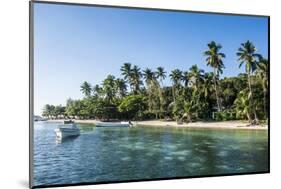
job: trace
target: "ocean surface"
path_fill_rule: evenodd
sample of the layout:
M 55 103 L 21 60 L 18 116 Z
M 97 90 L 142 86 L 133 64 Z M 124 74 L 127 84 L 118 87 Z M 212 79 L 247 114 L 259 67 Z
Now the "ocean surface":
M 200 176 L 254 172 L 263 172 L 268 171 L 268 131 L 264 130 L 242 130 L 220 129 L 209 129 L 150 127 L 118 128 L 97 128 L 89 124 L 78 124 L 81 129 L 81 135 L 77 137 L 57 141 L 54 130 L 59 123 L 35 122 L 34 127 L 34 177 L 33 186 L 45 185 L 68 184 L 91 182 L 104 182 L 136 180 L 178 177 Z

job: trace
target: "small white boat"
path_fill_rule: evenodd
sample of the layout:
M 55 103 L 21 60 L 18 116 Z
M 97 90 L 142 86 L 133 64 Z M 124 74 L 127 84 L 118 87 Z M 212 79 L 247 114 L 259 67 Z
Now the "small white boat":
M 96 127 L 131 127 L 134 125 L 130 122 L 98 122 L 97 124 L 96 122 Z
M 34 119 L 35 122 L 40 121 L 47 121 L 47 119 L 40 116 L 36 116 L 35 114 Z
M 75 123 L 66 123 L 68 124 L 61 125 L 56 129 L 55 130 L 57 138 L 62 139 L 68 137 L 79 136 L 80 134 L 80 130 L 76 125 Z

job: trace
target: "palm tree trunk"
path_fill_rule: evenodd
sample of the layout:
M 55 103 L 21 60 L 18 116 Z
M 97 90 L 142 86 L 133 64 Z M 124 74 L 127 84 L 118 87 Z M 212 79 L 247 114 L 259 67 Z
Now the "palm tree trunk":
M 163 115 L 164 118 L 163 112 L 164 114 L 164 101 L 163 86 L 163 82 L 161 78 L 160 83 L 160 88 L 159 86 L 160 95 L 160 119 Z
M 192 121 L 190 113 L 187 114 L 188 122 L 191 123 L 192 123 Z
M 256 108 L 254 107 L 253 100 L 252 92 L 251 81 L 251 75 L 248 71 L 248 82 L 250 94 L 249 104 L 250 102 L 250 108 L 253 112 L 254 116 L 254 121 L 251 123 L 255 124 L 259 123 L 259 122 L 256 112 Z
M 219 98 L 217 87 L 216 80 L 216 68 L 214 68 L 214 78 L 213 76 L 214 82 L 214 86 L 215 92 L 217 103 L 218 110 L 220 113 L 221 109 Z
M 172 86 L 173 99 L 173 102 L 175 102 L 175 88 L 176 87 Z
M 159 93 L 159 103 L 160 101 L 159 106 L 159 118 L 161 119 L 163 112 L 163 103 L 164 105 L 163 101 L 163 97 L 162 92 L 160 87 L 159 91 L 160 95 Z
M 247 117 L 250 123 L 252 123 L 252 120 L 250 115 L 247 111 Z
M 133 94 L 136 95 L 137 95 L 137 86 L 135 85 L 133 90 Z
M 265 86 L 264 85 L 263 94 L 264 97 L 262 98 L 264 98 L 263 101 L 264 105 L 263 103 L 264 106 L 264 110 L 265 118 L 266 120 L 268 118 L 267 111 L 267 90 Z

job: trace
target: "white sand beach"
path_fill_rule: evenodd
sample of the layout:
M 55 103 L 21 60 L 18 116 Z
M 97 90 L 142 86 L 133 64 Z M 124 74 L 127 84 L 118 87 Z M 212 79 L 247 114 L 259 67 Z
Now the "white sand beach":
M 229 121 L 200 121 L 189 123 L 177 124 L 176 121 L 171 121 L 153 120 L 149 120 L 147 121 L 133 121 L 132 123 L 136 126 L 143 127 L 141 126 L 166 127 L 180 127 L 201 128 L 211 128 L 232 129 L 251 129 L 266 130 L 268 129 L 268 125 L 263 124 L 259 125 L 251 125 L 246 121 L 241 120 Z M 100 121 L 96 120 L 92 119 L 94 120 L 75 120 L 76 123 L 93 124 L 94 124 Z M 48 122 L 63 122 L 63 120 L 48 120 Z
M 260 124 L 262 125 L 248 125 L 250 124 L 246 121 L 239 121 L 241 120 L 235 121 L 200 121 L 189 123 L 178 124 L 174 121 L 167 121 L 155 120 L 151 120 L 149 121 L 143 121 L 133 122 L 138 126 L 157 126 L 164 127 L 162 126 L 169 127 L 183 127 L 202 128 L 213 128 L 232 129 L 261 129 L 265 130 L 269 128 L 268 127 L 267 125 Z

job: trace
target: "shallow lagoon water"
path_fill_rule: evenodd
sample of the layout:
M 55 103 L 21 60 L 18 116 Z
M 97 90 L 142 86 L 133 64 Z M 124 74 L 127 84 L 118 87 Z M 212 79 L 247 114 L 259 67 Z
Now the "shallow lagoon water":
M 80 136 L 60 141 L 56 140 L 54 130 L 59 123 L 36 122 L 34 126 L 34 186 L 43 185 L 66 184 L 86 182 L 104 182 L 128 180 L 153 179 L 175 177 L 186 177 L 190 176 L 226 174 L 268 171 L 268 131 L 262 130 L 242 130 L 220 129 L 205 129 L 156 127 L 113 128 L 97 128 L 92 125 L 80 124 L 82 130 Z

